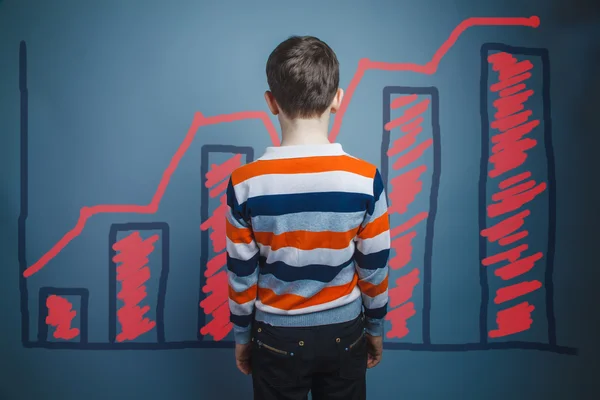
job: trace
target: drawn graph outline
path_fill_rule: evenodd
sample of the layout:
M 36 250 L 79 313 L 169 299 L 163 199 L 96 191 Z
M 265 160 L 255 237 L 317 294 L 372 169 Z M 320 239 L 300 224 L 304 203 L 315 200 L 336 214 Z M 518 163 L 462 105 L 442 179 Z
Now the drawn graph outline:
M 26 44 L 23 40 L 20 45 L 19 58 L 19 81 L 21 112 L 21 161 L 20 165 L 21 179 L 21 209 L 18 226 L 20 275 L 22 344 L 27 347 L 104 349 L 170 349 L 219 347 L 231 347 L 233 343 L 227 343 L 216 341 L 190 341 L 146 343 L 116 343 L 106 342 L 90 343 L 82 340 L 78 343 L 30 341 L 27 278 L 43 267 L 53 258 L 72 240 L 80 234 L 88 218 L 98 213 L 119 212 L 148 214 L 156 211 L 171 177 L 201 126 L 251 119 L 261 119 L 275 146 L 278 142 L 277 132 L 265 112 L 245 112 L 209 117 L 204 117 L 200 112 L 196 114 L 187 135 L 171 161 L 149 205 L 119 205 L 97 206 L 83 208 L 76 226 L 70 231 L 48 252 L 33 265 L 28 266 L 26 259 L 26 221 L 28 214 L 28 101 Z M 431 74 L 435 73 L 442 58 L 465 30 L 471 27 L 490 25 L 538 27 L 540 22 L 538 16 L 528 18 L 470 18 L 460 23 L 452 32 L 449 37 L 435 53 L 430 61 L 423 65 L 414 64 L 375 62 L 364 58 L 359 62 L 359 66 L 348 87 L 345 101 L 335 117 L 333 128 L 330 134 L 330 140 L 335 140 L 340 128 L 344 114 L 362 77 L 367 70 L 374 69 L 390 71 L 410 71 L 423 74 Z M 385 348 L 424 351 L 459 351 L 501 349 L 534 349 L 566 354 L 577 354 L 577 349 L 556 345 L 555 333 L 549 344 L 530 342 L 488 342 L 457 344 L 431 344 L 429 338 L 429 321 L 424 318 L 424 343 L 384 343 Z M 546 141 L 549 154 L 549 181 L 552 181 L 550 194 L 554 196 L 553 154 L 550 141 Z M 544 87 L 544 105 L 549 107 L 549 85 Z M 433 238 L 434 217 L 427 227 L 428 238 Z M 436 181 L 432 180 L 432 192 L 437 191 L 439 184 L 439 170 Z M 437 88 L 420 88 L 430 92 L 437 102 Z M 427 240 L 426 257 L 431 255 L 432 240 Z M 431 281 L 431 263 L 426 268 L 426 280 Z M 434 122 L 434 134 L 439 135 L 439 120 Z M 434 157 L 441 157 L 441 151 L 434 148 Z M 550 134 L 550 123 L 546 127 L 546 135 Z M 482 49 L 486 48 L 497 44 L 483 44 Z M 430 307 L 430 301 L 424 308 L 427 314 Z M 550 284 L 548 296 L 552 297 L 552 288 Z M 555 227 L 554 215 L 549 222 Z M 553 231 L 549 243 L 555 241 Z M 545 75 L 549 73 L 547 66 L 543 69 Z M 163 266 L 168 272 L 168 260 Z M 554 315 L 552 311 L 552 326 L 554 330 Z M 161 227 L 168 232 L 168 224 Z M 168 244 L 168 233 L 163 239 L 163 247 L 165 238 Z M 555 205 L 555 199 L 551 196 L 551 203 Z M 552 268 L 545 272 L 551 276 Z M 549 113 L 545 113 L 545 118 L 550 119 Z M 395 90 L 392 86 L 383 90 Z M 505 48 L 516 49 L 504 44 Z M 384 113 L 390 109 L 384 106 Z M 201 157 L 204 164 L 207 157 Z M 545 51 L 545 60 L 549 59 Z M 415 88 L 409 88 L 414 93 Z M 130 227 L 134 225 L 122 224 Z M 437 207 L 437 201 L 433 210 Z

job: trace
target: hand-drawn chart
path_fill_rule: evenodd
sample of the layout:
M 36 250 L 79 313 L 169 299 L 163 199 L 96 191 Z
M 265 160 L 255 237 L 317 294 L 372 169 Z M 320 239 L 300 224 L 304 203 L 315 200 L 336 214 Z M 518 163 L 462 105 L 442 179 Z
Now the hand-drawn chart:
M 440 94 L 436 87 L 383 87 L 380 167 L 388 196 L 393 247 L 390 260 L 390 301 L 386 324 L 385 348 L 425 351 L 459 351 L 501 349 L 533 349 L 576 355 L 577 349 L 557 345 L 552 276 L 556 209 L 549 89 L 549 58 L 546 49 L 522 48 L 488 42 L 481 47 L 481 166 L 479 184 L 479 267 L 481 296 L 479 341 L 466 343 L 436 343 L 431 338 L 432 259 L 439 186 L 443 176 L 441 169 L 443 128 L 440 124 Z M 76 225 L 33 263 L 27 262 L 27 224 L 29 200 L 27 51 L 25 41 L 20 44 L 21 137 L 21 213 L 19 219 L 19 247 L 22 345 L 55 349 L 167 349 L 233 347 L 229 318 L 225 244 L 224 196 L 229 175 L 237 166 L 254 161 L 255 148 L 218 143 L 202 145 L 200 173 L 202 178 L 201 199 L 198 207 L 201 220 L 197 239 L 200 249 L 197 315 L 187 317 L 197 320 L 196 340 L 170 340 L 165 328 L 167 285 L 171 266 L 171 233 L 178 228 L 164 221 L 113 223 L 108 233 L 107 271 L 109 284 L 107 288 L 108 334 L 105 341 L 89 341 L 89 301 L 96 301 L 91 287 L 32 286 L 29 279 L 46 267 L 83 232 L 90 217 L 101 214 L 155 214 L 178 166 L 199 131 L 211 125 L 256 119 L 263 123 L 274 146 L 280 145 L 277 131 L 265 112 L 243 112 L 207 117 L 197 112 L 184 140 L 169 163 L 149 204 L 99 205 L 81 208 Z M 435 74 L 443 57 L 467 29 L 481 25 L 538 27 L 538 17 L 524 18 L 470 18 L 459 24 L 426 64 L 376 62 L 363 58 L 347 89 L 343 104 L 335 117 L 329 140 L 336 141 L 344 115 L 362 78 L 368 70 L 405 71 L 428 75 Z M 30 309 L 31 299 L 37 299 L 38 311 L 37 341 L 31 340 Z M 543 171 L 529 167 L 534 161 L 545 166 Z

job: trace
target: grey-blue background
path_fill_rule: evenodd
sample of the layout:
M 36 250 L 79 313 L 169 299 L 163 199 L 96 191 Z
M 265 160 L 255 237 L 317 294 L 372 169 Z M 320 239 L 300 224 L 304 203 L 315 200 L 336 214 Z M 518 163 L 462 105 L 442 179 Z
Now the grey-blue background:
M 596 239 L 596 186 L 594 146 L 598 146 L 597 107 L 600 25 L 593 1 L 571 2 L 570 6 L 548 1 L 410 1 L 351 2 L 347 1 L 54 1 L 0 0 L 0 68 L 1 264 L 0 286 L 2 311 L 0 399 L 196 399 L 250 398 L 250 380 L 236 371 L 231 350 L 109 351 L 82 351 L 23 349 L 20 339 L 17 244 L 17 220 L 19 213 L 19 119 L 18 50 L 21 39 L 27 41 L 29 66 L 29 175 L 28 262 L 33 263 L 76 223 L 79 207 L 100 204 L 143 204 L 149 202 L 165 168 L 186 133 L 196 111 L 208 116 L 247 110 L 267 110 L 262 96 L 266 86 L 263 67 L 270 51 L 290 34 L 310 34 L 324 39 L 335 49 L 341 64 L 341 86 L 346 88 L 361 57 L 381 61 L 426 63 L 459 22 L 471 16 L 540 16 L 541 27 L 484 27 L 467 30 L 442 61 L 436 75 L 367 71 L 346 114 L 339 138 L 348 152 L 378 164 L 381 135 L 381 93 L 384 86 L 437 86 L 440 93 L 442 168 L 434 246 L 434 292 L 438 299 L 451 301 L 455 310 L 432 310 L 434 339 L 448 331 L 448 342 L 476 341 L 472 316 L 456 316 L 457 310 L 476 310 L 478 270 L 477 191 L 481 132 L 479 110 L 480 46 L 487 41 L 550 49 L 553 120 L 557 181 L 556 311 L 558 344 L 579 348 L 578 357 L 519 350 L 454 353 L 386 351 L 382 364 L 368 374 L 370 399 L 484 399 L 597 399 L 598 314 L 594 283 L 599 277 L 593 251 Z M 107 282 L 107 231 L 112 222 L 167 220 L 182 233 L 172 244 L 171 270 L 197 270 L 199 241 L 200 147 L 204 144 L 222 143 L 253 146 L 258 157 L 270 141 L 260 121 L 246 121 L 203 128 L 179 166 L 156 216 L 102 215 L 91 218 L 82 234 L 34 278 L 46 285 L 69 286 L 72 281 Z M 196 322 L 198 280 L 174 273 L 169 281 L 178 291 L 166 300 L 181 305 L 181 314 L 166 315 L 165 325 L 173 327 L 172 340 L 187 340 Z M 93 305 L 93 293 L 90 298 L 90 320 L 106 321 L 106 307 Z M 102 330 L 90 330 L 90 340 L 106 339 L 107 326 Z M 36 304 L 29 308 L 35 321 Z

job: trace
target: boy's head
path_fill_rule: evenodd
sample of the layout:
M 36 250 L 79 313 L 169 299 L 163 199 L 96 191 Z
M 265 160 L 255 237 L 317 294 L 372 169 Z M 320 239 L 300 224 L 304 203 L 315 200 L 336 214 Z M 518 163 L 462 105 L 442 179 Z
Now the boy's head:
M 336 55 L 328 45 L 317 38 L 309 36 L 292 36 L 277 46 L 268 59 L 266 66 L 267 81 L 270 90 L 264 94 L 269 107 L 275 115 L 282 113 L 289 119 L 304 119 L 319 118 L 328 110 L 335 113 L 340 105 L 343 93 L 339 87 L 339 65 Z

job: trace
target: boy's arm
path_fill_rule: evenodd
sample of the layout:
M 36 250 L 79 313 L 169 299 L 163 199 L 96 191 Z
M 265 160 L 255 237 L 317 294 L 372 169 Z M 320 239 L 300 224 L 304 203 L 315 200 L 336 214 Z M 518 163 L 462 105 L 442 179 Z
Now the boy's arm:
M 245 202 L 241 206 L 238 202 L 233 185 L 230 178 L 227 190 L 226 239 L 229 297 L 230 319 L 233 325 L 235 340 L 236 344 L 246 344 L 250 342 L 252 321 L 257 294 L 259 248 L 254 239 L 249 215 L 246 211 Z
M 366 213 L 364 222 L 359 229 L 356 239 L 355 264 L 359 279 L 358 284 L 362 293 L 362 297 L 367 323 L 366 329 L 371 336 L 382 336 L 384 318 L 387 312 L 388 296 L 388 262 L 390 247 L 389 216 L 388 216 L 386 195 L 382 179 L 378 170 L 376 170 L 373 186 L 373 198 Z

